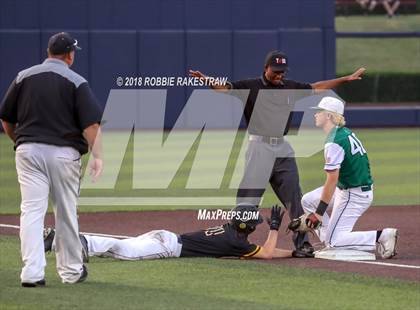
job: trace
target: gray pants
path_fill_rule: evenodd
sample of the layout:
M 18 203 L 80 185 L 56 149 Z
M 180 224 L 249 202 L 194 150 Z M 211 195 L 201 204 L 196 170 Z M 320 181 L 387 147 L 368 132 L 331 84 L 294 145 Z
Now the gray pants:
M 237 199 L 237 203 L 249 203 L 258 205 L 268 183 L 269 182 L 278 198 L 288 210 L 290 219 L 296 218 L 304 213 L 301 203 L 302 194 L 299 183 L 299 176 L 293 150 L 289 143 L 286 141 L 278 145 L 274 145 L 261 141 L 250 140 L 248 146 L 246 156 L 245 171 L 238 190 Z M 307 234 L 295 233 L 292 238 L 296 248 L 300 248 L 308 239 Z
M 82 271 L 82 246 L 78 235 L 79 231 L 76 206 L 79 190 L 81 167 L 80 153 L 72 147 L 61 147 L 38 143 L 26 143 L 19 146 L 16 151 L 16 166 L 21 193 L 21 199 L 20 235 L 22 259 L 24 264 L 21 274 L 21 282 L 35 282 L 44 278 L 44 271 L 46 263 L 44 250 L 43 237 L 44 218 L 47 211 L 49 192 L 54 205 L 56 234 L 55 241 L 57 264 L 57 271 L 64 283 L 74 283 L 79 279 Z

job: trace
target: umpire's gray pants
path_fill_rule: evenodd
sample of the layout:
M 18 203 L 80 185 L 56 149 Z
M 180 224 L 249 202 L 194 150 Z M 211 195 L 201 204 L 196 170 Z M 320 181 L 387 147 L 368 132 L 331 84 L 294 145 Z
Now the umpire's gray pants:
M 79 190 L 81 167 L 80 153 L 72 147 L 62 147 L 38 143 L 26 143 L 19 146 L 16 151 L 16 166 L 21 193 L 21 207 L 20 228 L 21 252 L 24 265 L 21 274 L 21 282 L 35 282 L 44 278 L 44 270 L 46 263 L 44 250 L 43 237 L 44 218 L 48 207 L 48 198 L 50 192 L 54 207 L 56 233 L 55 239 L 57 271 L 64 283 L 74 283 L 79 279 L 82 271 L 82 246 L 78 236 L 79 231 L 76 206 Z
M 276 195 L 283 204 L 288 210 L 290 219 L 296 218 L 304 213 L 301 203 L 302 194 L 299 183 L 299 176 L 293 149 L 287 141 L 277 145 L 272 145 L 266 142 L 253 140 L 251 135 L 246 154 L 245 171 L 238 190 L 237 203 L 249 203 L 259 205 L 267 184 L 270 183 Z M 296 248 L 300 248 L 308 239 L 307 235 L 295 233 L 292 237 Z

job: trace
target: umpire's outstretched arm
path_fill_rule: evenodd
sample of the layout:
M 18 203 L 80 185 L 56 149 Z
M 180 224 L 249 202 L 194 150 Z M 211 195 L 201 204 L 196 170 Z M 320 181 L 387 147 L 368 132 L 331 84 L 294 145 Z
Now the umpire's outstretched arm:
M 322 81 L 315 82 L 310 84 L 312 88 L 313 89 L 317 92 L 321 92 L 325 90 L 332 89 L 337 87 L 343 83 L 350 82 L 357 80 L 361 80 L 363 75 L 366 70 L 364 67 L 360 68 L 350 75 L 345 76 L 334 79 Z
M 214 89 L 214 90 L 223 92 L 227 91 L 231 89 L 231 85 L 229 82 L 225 84 L 218 84 L 217 82 L 213 82 L 210 86 L 210 88 Z M 202 80 L 206 80 L 210 78 L 210 77 L 204 74 L 199 71 L 189 70 L 189 75 L 193 77 L 198 78 Z

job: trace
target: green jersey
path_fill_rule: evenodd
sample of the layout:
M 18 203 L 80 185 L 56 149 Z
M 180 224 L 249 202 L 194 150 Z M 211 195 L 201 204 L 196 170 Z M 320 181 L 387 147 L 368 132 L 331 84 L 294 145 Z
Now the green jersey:
M 337 186 L 342 189 L 371 185 L 373 183 L 370 171 L 370 167 L 367 153 L 361 142 L 351 130 L 345 127 L 335 127 L 328 135 L 324 149 L 325 163 L 324 170 L 331 170 L 340 169 L 339 174 L 339 178 Z

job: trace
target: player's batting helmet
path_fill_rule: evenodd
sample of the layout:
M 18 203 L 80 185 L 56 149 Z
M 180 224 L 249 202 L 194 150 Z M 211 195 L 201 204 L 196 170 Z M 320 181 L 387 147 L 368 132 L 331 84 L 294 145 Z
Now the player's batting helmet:
M 232 210 L 234 212 L 233 217 L 231 220 L 231 225 L 233 225 L 237 231 L 249 234 L 253 232 L 258 224 L 263 223 L 263 218 L 259 212 L 258 206 L 249 204 L 240 204 Z

